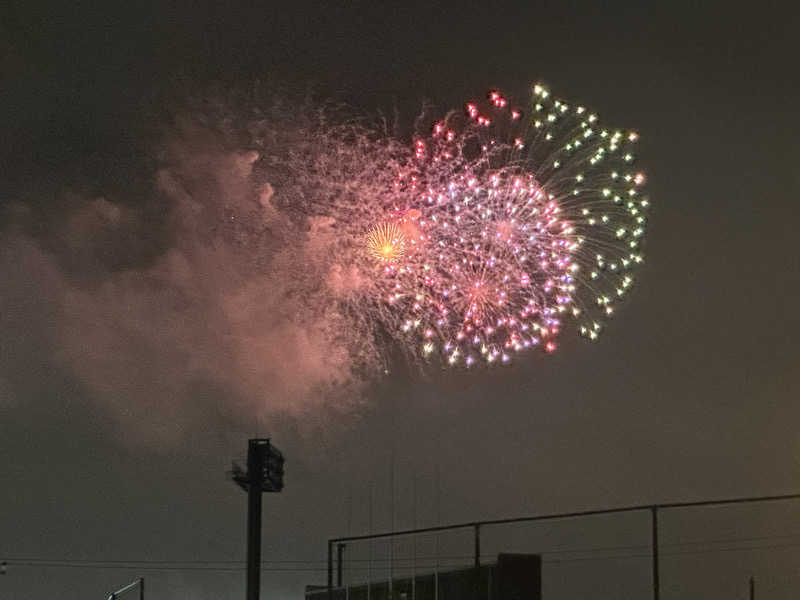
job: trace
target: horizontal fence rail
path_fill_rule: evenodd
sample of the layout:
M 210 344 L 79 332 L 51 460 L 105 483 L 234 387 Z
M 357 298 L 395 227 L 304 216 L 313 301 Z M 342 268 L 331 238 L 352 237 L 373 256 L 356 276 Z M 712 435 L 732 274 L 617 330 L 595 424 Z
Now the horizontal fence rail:
M 328 556 L 327 583 L 328 599 L 333 600 L 334 578 L 334 546 L 338 545 L 341 550 L 342 545 L 348 542 L 390 539 L 467 529 L 473 529 L 474 551 L 472 556 L 473 568 L 481 569 L 481 528 L 503 525 L 549 521 L 636 512 L 649 512 L 651 516 L 651 548 L 653 600 L 659 600 L 660 591 L 659 568 L 658 516 L 660 511 L 694 508 L 783 501 L 796 500 L 800 499 L 800 493 L 788 494 L 663 503 L 632 505 L 628 506 L 506 518 L 465 522 L 429 527 L 329 538 L 328 543 Z M 342 556 L 340 550 L 337 557 L 337 568 L 339 572 L 339 585 L 341 585 Z

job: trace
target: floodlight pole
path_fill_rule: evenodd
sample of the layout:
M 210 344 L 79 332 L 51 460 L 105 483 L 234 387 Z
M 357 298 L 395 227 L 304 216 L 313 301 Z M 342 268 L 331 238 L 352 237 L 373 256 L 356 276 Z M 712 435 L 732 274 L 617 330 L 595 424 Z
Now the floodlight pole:
M 245 471 L 235 463 L 231 475 L 234 482 L 247 492 L 248 498 L 246 600 L 259 600 L 260 588 L 262 513 L 262 492 L 279 492 L 283 489 L 284 459 L 283 454 L 271 444 L 268 438 L 262 439 L 250 439 L 248 443 L 247 470 Z
M 247 546 L 247 567 L 246 596 L 247 600 L 259 600 L 260 590 L 261 538 L 262 526 L 262 492 L 264 468 L 263 460 L 264 456 L 263 452 L 259 451 L 259 439 L 250 439 L 248 446 L 247 468 L 249 481 L 248 494 L 248 523 Z

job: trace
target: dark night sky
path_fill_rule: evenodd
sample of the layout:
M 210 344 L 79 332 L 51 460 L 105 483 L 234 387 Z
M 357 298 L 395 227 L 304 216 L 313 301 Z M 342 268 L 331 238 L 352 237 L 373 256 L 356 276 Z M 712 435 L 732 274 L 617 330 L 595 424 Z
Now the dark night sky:
M 264 559 L 310 561 L 289 566 L 322 567 L 327 537 L 367 531 L 371 487 L 375 530 L 391 527 L 390 477 L 395 477 L 395 527 L 436 524 L 435 471 L 441 471 L 440 521 L 448 522 L 632 504 L 800 491 L 800 379 L 796 372 L 800 278 L 795 221 L 799 182 L 797 38 L 800 20 L 788 3 L 751 3 L 743 10 L 726 3 L 459 3 L 297 3 L 117 2 L 25 2 L 0 11 L 0 198 L 5 209 L 0 234 L 0 457 L 0 561 L 24 558 L 127 560 L 243 560 L 245 497 L 224 476 L 232 457 L 242 455 L 248 435 L 269 433 L 290 458 L 286 491 L 265 501 Z M 607 122 L 637 129 L 654 209 L 647 244 L 648 264 L 631 299 L 598 344 L 566 341 L 554 357 L 531 356 L 504 370 L 387 377 L 359 409 L 311 406 L 274 415 L 269 397 L 241 398 L 241 392 L 201 378 L 172 395 L 173 371 L 153 365 L 146 350 L 101 356 L 90 347 L 103 333 L 69 311 L 117 296 L 102 281 L 121 287 L 120 271 L 135 273 L 168 254 L 174 239 L 155 209 L 154 142 L 176 104 L 207 89 L 251 87 L 256 79 L 291 91 L 313 86 L 321 95 L 342 98 L 364 111 L 397 109 L 410 122 L 423 99 L 453 107 L 493 86 L 516 91 L 541 78 L 559 95 L 591 104 Z M 687 542 L 759 538 L 753 551 L 687 553 L 663 558 L 663 598 L 744 598 L 747 578 L 754 573 L 765 598 L 790 600 L 800 588 L 800 502 L 769 506 L 673 513 L 664 518 L 663 541 L 673 553 L 731 547 Z M 487 536 L 486 552 L 646 545 L 648 523 L 640 516 L 498 531 Z M 552 599 L 647 597 L 649 561 L 635 557 L 545 565 L 546 593 Z M 0 579 L 0 598 L 99 598 L 141 573 L 136 570 L 12 566 Z M 145 571 L 153 598 L 238 598 L 244 594 L 243 572 Z M 131 239 L 83 239 L 74 229 L 100 195 L 132 212 L 142 225 Z M 304 583 L 323 583 L 323 570 L 266 572 L 264 597 L 299 598 Z M 469 554 L 469 541 L 455 536 L 442 543 L 457 554 Z M 104 368 L 116 374 L 103 393 L 93 383 Z

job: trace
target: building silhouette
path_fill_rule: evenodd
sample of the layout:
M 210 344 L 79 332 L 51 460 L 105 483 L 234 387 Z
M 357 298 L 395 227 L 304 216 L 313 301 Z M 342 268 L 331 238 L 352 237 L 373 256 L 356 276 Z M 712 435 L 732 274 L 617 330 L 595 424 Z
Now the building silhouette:
M 499 554 L 496 562 L 476 567 L 422 574 L 411 577 L 400 577 L 387 580 L 373 581 L 350 586 L 340 586 L 329 588 L 325 586 L 306 586 L 306 600 L 541 600 L 541 556 L 533 554 Z

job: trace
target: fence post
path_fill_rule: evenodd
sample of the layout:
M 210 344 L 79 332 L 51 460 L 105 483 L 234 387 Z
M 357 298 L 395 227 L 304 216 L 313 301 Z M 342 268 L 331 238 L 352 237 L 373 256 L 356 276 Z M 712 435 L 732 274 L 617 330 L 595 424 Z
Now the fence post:
M 480 541 L 480 525 L 474 525 L 474 565 L 475 569 L 480 568 L 480 554 L 481 550 Z
M 659 569 L 659 553 L 658 530 L 658 506 L 651 506 L 651 513 L 652 535 L 652 573 L 653 595 L 653 600 L 659 600 L 660 596 Z

